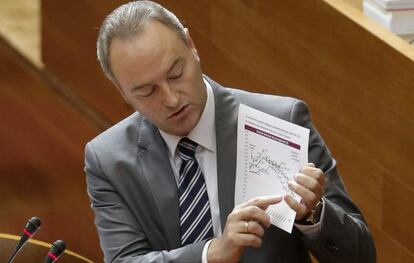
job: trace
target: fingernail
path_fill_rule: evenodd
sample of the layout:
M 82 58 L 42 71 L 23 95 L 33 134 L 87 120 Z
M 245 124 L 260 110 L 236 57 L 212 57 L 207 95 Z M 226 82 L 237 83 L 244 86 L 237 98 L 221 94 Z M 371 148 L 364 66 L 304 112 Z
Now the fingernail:
M 295 179 L 293 180 L 297 180 L 298 176 L 297 174 L 296 175 L 295 174 L 293 178 Z

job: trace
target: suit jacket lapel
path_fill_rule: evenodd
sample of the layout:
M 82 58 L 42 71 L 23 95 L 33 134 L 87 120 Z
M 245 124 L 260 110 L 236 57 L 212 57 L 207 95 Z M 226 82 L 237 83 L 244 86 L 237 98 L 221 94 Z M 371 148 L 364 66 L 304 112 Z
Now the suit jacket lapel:
M 223 231 L 229 213 L 233 210 L 234 206 L 235 178 L 236 173 L 237 133 L 237 124 L 239 103 L 235 99 L 232 93 L 225 89 L 217 83 L 207 77 L 206 78 L 213 89 L 215 100 L 215 113 L 216 133 L 217 155 L 217 169 L 218 189 L 221 225 Z
M 142 172 L 146 178 L 155 203 L 158 210 L 153 212 L 158 212 L 160 221 L 163 222 L 161 226 L 170 248 L 175 248 L 180 247 L 181 243 L 180 236 L 178 191 L 175 179 L 168 156 L 166 146 L 157 128 L 143 119 L 140 126 L 140 133 L 138 141 L 138 163 L 142 170 Z

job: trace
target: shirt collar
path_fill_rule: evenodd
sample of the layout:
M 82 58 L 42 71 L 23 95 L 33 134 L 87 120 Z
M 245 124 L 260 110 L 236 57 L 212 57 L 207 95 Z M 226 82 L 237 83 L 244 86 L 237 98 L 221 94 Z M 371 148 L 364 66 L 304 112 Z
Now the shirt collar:
M 214 96 L 212 88 L 208 82 L 203 78 L 206 88 L 207 94 L 207 98 L 205 107 L 199 121 L 192 131 L 186 136 L 188 138 L 210 151 L 215 152 L 216 150 L 216 143 L 215 120 L 215 105 Z M 171 157 L 175 155 L 176 148 L 179 142 L 182 137 L 181 137 L 167 133 L 159 129 L 161 135 L 166 143 Z

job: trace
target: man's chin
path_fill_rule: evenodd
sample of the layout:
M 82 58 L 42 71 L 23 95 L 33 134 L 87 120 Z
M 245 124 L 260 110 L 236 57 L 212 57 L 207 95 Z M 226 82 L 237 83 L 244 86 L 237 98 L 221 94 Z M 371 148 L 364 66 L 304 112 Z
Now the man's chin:
M 188 135 L 191 131 L 190 129 L 190 131 L 184 130 L 175 130 L 170 133 L 172 134 L 180 137 L 184 137 Z
M 187 127 L 183 125 L 182 126 L 176 127 L 173 128 L 166 132 L 177 136 L 183 137 L 186 136 L 191 132 L 194 127 Z
M 194 119 L 188 118 L 186 120 L 178 123 L 175 123 L 175 125 L 168 127 L 168 131 L 165 132 L 178 136 L 182 136 L 180 137 L 186 136 L 196 127 L 197 123 Z
M 166 133 L 173 135 L 182 137 L 188 135 L 191 130 L 189 131 L 183 127 L 163 127 L 158 126 L 159 129 Z

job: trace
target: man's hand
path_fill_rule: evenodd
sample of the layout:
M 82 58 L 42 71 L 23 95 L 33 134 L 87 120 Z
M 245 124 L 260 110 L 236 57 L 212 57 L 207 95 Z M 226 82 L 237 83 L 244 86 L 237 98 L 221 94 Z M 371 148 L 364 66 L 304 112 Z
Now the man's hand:
M 314 163 L 309 163 L 303 167 L 300 172 L 295 175 L 294 180 L 289 181 L 289 188 L 301 197 L 302 199 L 300 203 L 296 201 L 293 197 L 289 195 L 285 195 L 284 199 L 291 208 L 296 211 L 296 220 L 304 219 L 309 216 L 311 212 L 315 207 L 321 199 L 324 194 L 325 180 L 324 174 L 321 169 L 315 168 Z
M 244 249 L 249 246 L 254 247 L 260 247 L 262 243 L 262 238 L 264 234 L 264 228 L 270 227 L 270 218 L 265 211 L 269 205 L 276 204 L 282 201 L 283 197 L 279 196 L 274 197 L 261 197 L 252 199 L 235 207 L 227 218 L 226 224 L 222 236 L 213 240 L 209 246 L 207 258 L 209 263 L 229 263 L 238 262 L 243 253 Z

